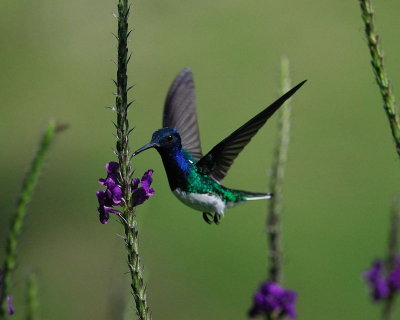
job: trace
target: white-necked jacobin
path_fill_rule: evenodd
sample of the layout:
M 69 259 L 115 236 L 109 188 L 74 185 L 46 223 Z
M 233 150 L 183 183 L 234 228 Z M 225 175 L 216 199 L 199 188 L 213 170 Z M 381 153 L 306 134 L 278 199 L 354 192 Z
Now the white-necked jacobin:
M 193 76 L 190 69 L 185 68 L 175 79 L 170 87 L 165 101 L 162 128 L 153 133 L 151 142 L 134 152 L 134 156 L 147 149 L 154 148 L 158 151 L 162 159 L 171 189 L 175 196 L 185 204 L 194 209 L 203 212 L 203 218 L 208 224 L 214 221 L 217 225 L 224 214 L 224 210 L 247 200 L 269 199 L 273 194 L 267 193 L 259 193 L 227 188 L 220 183 L 227 173 L 234 160 L 251 139 L 281 105 L 295 93 L 307 80 L 301 82 L 212 148 L 206 155 L 202 156 L 196 111 Z

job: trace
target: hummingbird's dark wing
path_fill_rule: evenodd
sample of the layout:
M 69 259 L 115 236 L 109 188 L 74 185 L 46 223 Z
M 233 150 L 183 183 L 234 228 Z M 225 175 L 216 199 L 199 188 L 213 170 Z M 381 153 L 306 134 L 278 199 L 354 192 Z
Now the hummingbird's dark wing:
M 282 96 L 277 100 L 265 109 L 243 125 L 215 146 L 202 158 L 198 161 L 197 166 L 206 174 L 207 174 L 216 181 L 219 182 L 225 177 L 234 160 L 242 150 L 249 142 L 258 131 L 284 102 L 292 96 L 307 80 L 304 80 Z
M 196 110 L 194 88 L 194 83 L 192 73 L 189 68 L 185 68 L 175 79 L 170 88 L 167 95 L 164 107 L 163 123 L 163 127 L 175 128 L 180 134 L 182 145 L 193 157 L 197 162 L 202 156 Z

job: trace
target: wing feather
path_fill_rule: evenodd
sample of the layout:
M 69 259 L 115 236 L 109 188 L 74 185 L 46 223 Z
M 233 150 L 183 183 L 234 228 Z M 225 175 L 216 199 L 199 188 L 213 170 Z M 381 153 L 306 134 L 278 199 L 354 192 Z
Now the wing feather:
M 307 80 L 304 80 L 286 93 L 266 108 L 212 148 L 205 156 L 200 159 L 197 165 L 205 174 L 207 174 L 216 181 L 219 182 L 225 177 L 231 165 L 238 155 L 258 131 L 284 102 L 292 96 Z
M 180 134 L 182 145 L 193 157 L 197 162 L 202 156 L 198 124 L 197 119 L 193 78 L 191 70 L 189 68 L 185 68 L 181 73 L 177 75 L 170 87 L 167 95 L 164 107 L 163 123 L 163 127 L 175 128 Z

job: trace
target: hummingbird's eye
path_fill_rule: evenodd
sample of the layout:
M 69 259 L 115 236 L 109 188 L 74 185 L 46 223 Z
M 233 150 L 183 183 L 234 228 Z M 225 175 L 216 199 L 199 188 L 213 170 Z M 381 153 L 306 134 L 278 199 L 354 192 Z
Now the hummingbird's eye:
M 173 137 L 174 136 L 171 135 L 167 136 L 167 141 L 172 141 Z

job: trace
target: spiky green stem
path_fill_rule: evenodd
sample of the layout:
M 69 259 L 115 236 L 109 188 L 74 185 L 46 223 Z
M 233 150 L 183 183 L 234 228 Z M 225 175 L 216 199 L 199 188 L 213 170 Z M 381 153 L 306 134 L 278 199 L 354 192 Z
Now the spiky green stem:
M 128 110 L 131 103 L 128 103 L 128 93 L 129 89 L 127 86 L 128 81 L 127 70 L 129 59 L 127 42 L 130 32 L 128 29 L 128 20 L 130 9 L 128 4 L 128 0 L 119 0 L 118 5 L 118 33 L 117 37 L 118 43 L 118 65 L 116 85 L 117 87 L 116 102 L 117 120 L 116 124 L 117 134 L 116 152 L 118 156 L 121 183 L 124 199 L 122 214 L 120 221 L 124 226 L 128 265 L 131 277 L 131 286 L 139 319 L 143 320 L 147 320 L 151 319 L 146 297 L 146 288 L 143 277 L 143 272 L 139 255 L 138 232 L 136 217 L 134 208 L 132 202 L 131 188 L 130 187 L 132 179 L 131 153 L 129 147 L 129 135 L 131 131 L 129 127 L 128 114 Z
M 117 140 L 116 147 L 120 168 L 122 189 L 124 193 L 124 197 L 126 204 L 130 204 L 131 194 L 129 186 L 132 177 L 132 173 L 130 160 L 129 137 L 130 129 L 127 115 L 129 106 L 128 101 L 128 94 L 127 81 L 128 83 L 127 69 L 129 60 L 127 43 L 129 35 L 128 26 L 128 20 L 130 9 L 127 0 L 119 0 L 118 7 L 118 34 L 117 38 L 118 42 L 118 63 L 116 87 L 117 87 L 116 102 L 117 120 L 116 124 L 117 134 Z
M 9 233 L 6 242 L 6 249 L 5 258 L 2 270 L 3 271 L 2 284 L 0 295 L 0 319 L 5 319 L 7 312 L 7 307 L 5 301 L 7 296 L 10 292 L 12 274 L 16 266 L 17 250 L 20 236 L 27 210 L 27 206 L 30 202 L 44 164 L 45 158 L 50 146 L 54 139 L 56 132 L 62 127 L 57 127 L 56 122 L 50 121 L 42 137 L 37 151 L 29 169 L 24 179 L 21 192 L 17 203 L 16 210 L 12 218 Z
M 396 199 L 393 204 L 391 218 L 391 227 L 389 236 L 388 247 L 388 257 L 386 263 L 387 270 L 392 270 L 395 266 L 396 259 L 399 254 L 400 220 L 400 199 Z M 396 292 L 391 292 L 385 303 L 383 310 L 382 318 L 385 320 L 392 320 L 393 318 L 394 308 L 396 296 Z
M 280 113 L 279 120 L 279 134 L 272 166 L 270 182 L 270 189 L 274 196 L 269 202 L 267 218 L 267 231 L 269 243 L 269 258 L 270 262 L 268 272 L 269 280 L 277 283 L 281 282 L 283 277 L 282 270 L 282 255 L 281 234 L 280 230 L 283 194 L 283 183 L 289 143 L 290 137 L 290 120 L 291 108 L 289 102 L 286 102 Z M 281 59 L 281 92 L 286 93 L 290 88 L 289 61 L 286 57 Z
M 31 273 L 28 277 L 27 284 L 27 310 L 26 319 L 29 320 L 38 320 L 38 310 L 39 306 L 38 293 L 38 285 L 37 278 L 35 274 Z
M 377 83 L 384 103 L 383 106 L 390 124 L 392 135 L 394 139 L 397 153 L 400 157 L 400 120 L 398 107 L 395 102 L 395 98 L 392 92 L 391 84 L 387 76 L 384 66 L 384 55 L 379 43 L 379 37 L 376 32 L 375 25 L 374 9 L 371 0 L 359 0 L 360 5 L 365 28 L 365 32 L 371 57 L 371 62 L 375 77 Z

